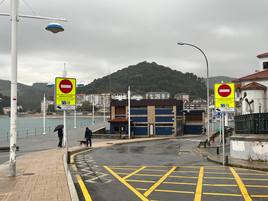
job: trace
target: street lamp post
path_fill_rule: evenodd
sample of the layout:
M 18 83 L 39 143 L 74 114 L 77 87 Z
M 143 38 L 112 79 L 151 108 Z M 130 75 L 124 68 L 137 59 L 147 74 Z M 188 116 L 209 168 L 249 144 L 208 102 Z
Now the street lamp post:
M 207 132 L 207 138 L 209 143 L 210 132 L 209 117 L 209 71 L 208 60 L 206 55 L 202 49 L 195 45 L 188 43 L 180 42 L 176 44 L 181 45 L 185 45 L 190 46 L 194 48 L 199 50 L 203 55 L 205 59 L 206 63 L 207 73 L 207 83 L 206 81 L 207 89 L 207 130 L 206 128 Z
M 17 138 L 17 67 L 18 61 L 17 52 L 17 28 L 20 16 L 21 18 L 25 18 L 38 19 L 46 20 L 67 21 L 64 19 L 47 17 L 27 15 L 19 15 L 18 11 L 19 9 L 19 0 L 10 0 L 11 4 L 10 8 L 11 10 L 10 14 L 8 13 L 0 13 L 0 16 L 10 16 L 11 18 L 11 100 L 10 107 L 11 105 L 10 118 L 10 153 L 9 168 L 9 172 L 10 176 L 16 176 L 16 158 Z M 56 33 L 60 31 L 63 31 L 63 29 L 59 24 L 47 27 L 49 31 L 53 30 L 54 32 L 52 33 Z

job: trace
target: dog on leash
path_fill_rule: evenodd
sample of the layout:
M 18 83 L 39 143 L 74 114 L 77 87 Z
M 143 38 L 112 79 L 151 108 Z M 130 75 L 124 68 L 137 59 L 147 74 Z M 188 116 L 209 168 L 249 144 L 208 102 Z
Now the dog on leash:
M 78 141 L 80 142 L 80 146 L 87 146 L 87 144 L 85 140 L 80 140 L 82 141 Z

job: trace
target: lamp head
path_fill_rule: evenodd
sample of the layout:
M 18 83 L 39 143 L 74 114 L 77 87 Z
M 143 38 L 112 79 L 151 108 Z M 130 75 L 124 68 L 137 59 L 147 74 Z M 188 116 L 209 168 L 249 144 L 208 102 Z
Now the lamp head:
M 62 25 L 58 23 L 49 23 L 46 28 L 46 30 L 52 32 L 52 33 L 56 33 L 64 31 L 64 29 Z
M 181 42 L 176 43 L 179 45 L 185 45 L 185 43 Z

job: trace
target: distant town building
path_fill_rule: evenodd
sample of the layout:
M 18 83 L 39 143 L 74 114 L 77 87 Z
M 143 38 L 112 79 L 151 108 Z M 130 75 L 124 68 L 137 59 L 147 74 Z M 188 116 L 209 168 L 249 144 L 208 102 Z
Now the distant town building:
M 169 99 L 170 97 L 170 93 L 166 92 L 147 92 L 145 95 L 146 99 Z
M 175 95 L 174 98 L 178 100 L 182 100 L 184 103 L 185 101 L 189 102 L 189 94 L 179 93 Z
M 111 99 L 116 100 L 123 100 L 127 99 L 127 94 L 125 93 L 116 93 L 118 94 L 113 94 L 111 95 Z
M 140 100 L 131 100 L 131 131 L 132 135 L 137 137 L 142 136 L 168 136 L 175 135 L 182 133 L 182 101 L 177 100 L 173 99 L 160 100 L 154 99 L 144 99 Z M 128 134 L 128 118 L 127 120 L 128 100 L 111 100 L 110 126 L 110 132 L 114 134 Z

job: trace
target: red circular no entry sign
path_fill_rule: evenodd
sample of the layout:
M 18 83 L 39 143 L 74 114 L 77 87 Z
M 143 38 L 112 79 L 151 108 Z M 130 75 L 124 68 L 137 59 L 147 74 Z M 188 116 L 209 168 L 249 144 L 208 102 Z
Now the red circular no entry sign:
M 223 84 L 219 86 L 218 90 L 218 94 L 223 97 L 226 97 L 230 95 L 231 93 L 231 87 L 230 86 L 226 84 Z
M 59 87 L 61 91 L 61 92 L 66 93 L 70 93 L 72 91 L 73 87 L 72 82 L 69 80 L 66 79 L 61 81 L 60 80 Z

